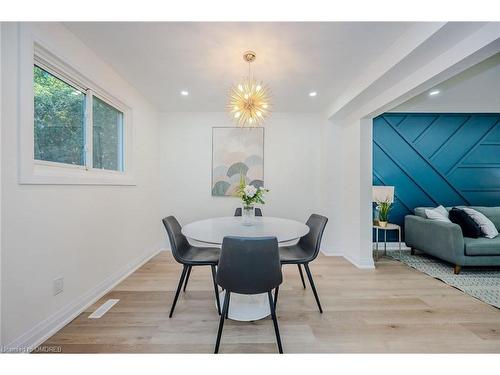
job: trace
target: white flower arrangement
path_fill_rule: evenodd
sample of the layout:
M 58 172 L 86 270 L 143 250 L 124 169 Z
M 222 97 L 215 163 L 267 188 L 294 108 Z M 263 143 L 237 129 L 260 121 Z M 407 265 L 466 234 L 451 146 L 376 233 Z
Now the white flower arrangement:
M 246 184 L 245 179 L 243 175 L 241 175 L 240 180 L 240 184 L 237 190 L 237 194 L 242 200 L 245 207 L 250 207 L 254 204 L 258 203 L 261 204 L 265 204 L 263 197 L 264 193 L 268 192 L 269 190 L 262 187 L 256 188 L 255 186 Z
M 256 194 L 257 190 L 253 185 L 246 185 L 243 190 L 246 196 L 250 197 L 251 199 Z

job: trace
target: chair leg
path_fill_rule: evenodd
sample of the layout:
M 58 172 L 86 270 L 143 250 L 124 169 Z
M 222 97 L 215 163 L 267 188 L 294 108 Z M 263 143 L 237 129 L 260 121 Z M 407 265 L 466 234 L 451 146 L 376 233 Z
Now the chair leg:
M 224 301 L 222 313 L 220 319 L 218 331 L 215 348 L 214 353 L 215 354 L 217 354 L 219 350 L 220 342 L 224 323 L 225 317 L 228 309 L 229 303 L 230 293 L 227 289 Z
M 219 316 L 221 313 L 220 305 L 219 292 L 218 287 L 216 283 L 216 274 L 215 265 L 211 265 L 212 276 L 214 288 L 215 295 L 216 299 L 217 309 Z
M 454 268 L 454 274 L 457 275 L 461 272 L 461 266 L 459 265 L 455 265 Z
M 305 263 L 304 266 L 307 275 L 317 303 L 320 313 L 324 313 L 323 312 L 320 302 L 319 297 L 317 293 L 312 275 L 309 268 L 308 263 Z
M 192 266 L 188 266 L 187 274 L 185 280 L 183 290 L 185 293 L 186 289 L 190 275 L 192 268 Z
M 228 319 L 228 314 L 230 303 L 230 294 L 228 294 L 228 306 L 226 310 L 225 319 Z
M 279 290 L 279 286 L 275 288 L 274 299 L 274 309 L 276 310 L 277 303 Z
M 300 264 L 297 264 L 302 283 L 304 289 L 306 289 L 306 286 L 304 278 L 302 269 Z
M 185 278 L 188 266 L 184 264 L 183 269 L 181 275 L 173 302 L 171 308 L 169 316 L 169 318 L 171 318 L 173 314 L 178 298 L 179 294 L 181 290 L 184 279 Z
M 274 305 L 273 299 L 270 290 L 268 293 L 268 297 L 270 309 L 271 311 L 271 315 L 273 322 L 275 332 L 278 348 L 280 354 L 284 353 L 283 352 L 281 341 L 278 324 L 276 315 Z
M 410 249 L 411 255 L 415 255 L 415 253 L 416 253 L 414 248 L 413 247 Z

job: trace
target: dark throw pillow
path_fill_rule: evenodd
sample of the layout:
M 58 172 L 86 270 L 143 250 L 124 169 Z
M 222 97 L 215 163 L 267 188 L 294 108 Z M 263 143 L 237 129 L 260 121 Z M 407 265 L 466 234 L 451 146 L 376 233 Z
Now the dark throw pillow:
M 453 207 L 449 212 L 449 218 L 453 223 L 457 224 L 461 227 L 463 235 L 466 237 L 477 238 L 481 236 L 482 234 L 480 226 L 476 223 L 468 213 L 463 210 Z

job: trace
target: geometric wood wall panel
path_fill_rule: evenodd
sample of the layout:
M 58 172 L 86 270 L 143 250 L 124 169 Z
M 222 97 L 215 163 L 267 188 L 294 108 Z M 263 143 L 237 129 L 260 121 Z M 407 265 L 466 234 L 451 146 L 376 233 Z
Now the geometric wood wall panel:
M 412 213 L 416 206 L 436 206 L 440 204 L 445 206 L 466 205 L 500 206 L 500 114 L 438 113 L 386 113 L 373 119 L 373 185 L 395 185 L 395 203 L 389 221 L 403 225 L 405 215 Z

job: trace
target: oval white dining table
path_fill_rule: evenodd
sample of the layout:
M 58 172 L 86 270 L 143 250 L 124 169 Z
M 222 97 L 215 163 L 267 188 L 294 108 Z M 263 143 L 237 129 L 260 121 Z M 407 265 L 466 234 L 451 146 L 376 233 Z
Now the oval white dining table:
M 309 232 L 309 226 L 294 220 L 272 217 L 254 217 L 252 225 L 243 225 L 243 217 L 220 217 L 201 220 L 185 225 L 182 229 L 182 233 L 192 242 L 198 246 L 221 246 L 224 236 L 257 237 L 273 236 L 276 237 L 280 246 L 285 246 L 291 244 Z M 268 302 L 267 294 L 247 295 L 232 293 L 228 313 L 228 318 L 241 321 L 250 321 L 262 319 L 270 315 L 270 310 Z M 224 301 L 225 291 L 220 292 L 220 302 Z

